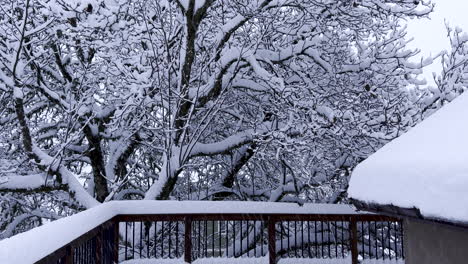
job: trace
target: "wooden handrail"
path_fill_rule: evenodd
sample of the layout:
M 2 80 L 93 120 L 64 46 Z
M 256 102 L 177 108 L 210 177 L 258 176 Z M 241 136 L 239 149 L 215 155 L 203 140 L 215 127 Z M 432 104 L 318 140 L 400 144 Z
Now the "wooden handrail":
M 215 213 L 217 214 L 170 214 L 166 215 L 154 214 L 147 214 L 141 215 L 131 214 L 117 215 L 110 220 L 84 234 L 36 263 L 73 263 L 73 256 L 75 249 L 79 247 L 91 239 L 95 239 L 94 248 L 96 263 L 103 263 L 104 255 L 111 254 L 113 263 L 118 263 L 119 259 L 119 223 L 126 222 L 182 221 L 185 223 L 184 238 L 184 260 L 188 263 L 192 263 L 192 222 L 197 221 L 262 221 L 266 223 L 269 258 L 269 263 L 273 264 L 277 262 L 276 234 L 276 223 L 284 221 L 320 221 L 324 222 L 328 221 L 347 222 L 349 223 L 350 232 L 351 256 L 353 264 L 358 264 L 358 239 L 357 222 L 379 221 L 398 222 L 402 220 L 392 217 L 372 214 L 352 215 L 326 214 L 232 214 Z M 108 242 L 103 240 L 103 232 L 110 229 L 113 234 L 112 252 L 103 254 L 105 248 L 103 245 Z

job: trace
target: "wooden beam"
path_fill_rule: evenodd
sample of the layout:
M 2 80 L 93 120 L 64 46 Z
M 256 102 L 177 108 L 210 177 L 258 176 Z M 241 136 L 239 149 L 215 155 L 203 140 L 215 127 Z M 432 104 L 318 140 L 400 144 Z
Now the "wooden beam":
M 70 245 L 66 246 L 66 247 L 65 264 L 73 264 L 74 252 L 73 247 L 72 249 L 71 245 Z
M 269 264 L 276 264 L 277 259 L 276 254 L 276 221 L 275 217 L 271 216 L 268 219 L 267 223 L 268 229 L 268 240 L 269 260 Z
M 102 228 L 100 225 L 98 233 L 96 235 L 95 240 L 96 238 L 95 249 L 95 255 L 96 263 L 102 263 L 103 257 L 103 232 Z
M 358 237 L 357 226 L 357 222 L 355 219 L 351 219 L 350 222 L 350 235 L 351 250 L 352 260 L 352 264 L 358 264 Z
M 186 216 L 185 219 L 185 223 L 184 242 L 184 259 L 186 263 L 192 263 L 192 219 L 190 216 Z
M 119 223 L 115 218 L 113 221 L 113 237 L 114 239 L 112 253 L 113 262 L 116 263 L 120 262 L 119 261 L 119 235 L 120 237 L 119 230 Z

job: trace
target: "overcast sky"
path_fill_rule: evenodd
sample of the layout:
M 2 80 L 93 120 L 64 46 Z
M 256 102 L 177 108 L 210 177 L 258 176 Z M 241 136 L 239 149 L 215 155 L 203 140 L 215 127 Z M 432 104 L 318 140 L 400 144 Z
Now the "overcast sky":
M 435 3 L 435 11 L 431 14 L 430 19 L 409 20 L 408 25 L 408 35 L 414 37 L 414 41 L 410 45 L 411 48 L 417 48 L 421 49 L 421 54 L 425 57 L 431 54 L 435 55 L 442 49 L 448 50 L 450 46 L 448 41 L 446 27 L 445 29 L 444 19 L 453 27 L 458 26 L 468 33 L 468 0 L 434 0 L 431 2 Z M 432 72 L 440 73 L 440 62 L 436 61 L 433 65 L 429 66 L 425 73 L 426 78 L 431 78 Z

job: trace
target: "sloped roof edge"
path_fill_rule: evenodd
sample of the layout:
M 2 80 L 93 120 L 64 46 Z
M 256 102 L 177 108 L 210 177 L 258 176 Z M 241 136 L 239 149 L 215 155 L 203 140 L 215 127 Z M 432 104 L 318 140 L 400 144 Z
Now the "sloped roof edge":
M 432 217 L 426 217 L 422 214 L 418 208 L 405 208 L 393 205 L 394 204 L 383 204 L 369 203 L 359 200 L 350 198 L 350 202 L 359 210 L 361 210 L 388 216 L 399 218 L 408 218 L 414 220 L 435 223 L 464 229 L 468 229 L 468 222 L 452 221 L 448 221 L 444 219 Z
M 424 219 L 440 219 L 445 222 L 468 223 L 468 100 L 468 92 L 465 92 L 402 135 L 388 143 L 354 168 L 349 184 L 348 193 L 349 197 L 370 204 L 374 203 L 382 205 L 395 205 L 401 208 L 417 208 Z

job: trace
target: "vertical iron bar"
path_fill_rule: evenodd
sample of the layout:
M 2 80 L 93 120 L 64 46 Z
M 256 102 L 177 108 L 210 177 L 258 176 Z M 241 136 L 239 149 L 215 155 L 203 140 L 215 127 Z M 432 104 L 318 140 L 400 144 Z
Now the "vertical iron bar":
M 213 219 L 212 224 L 212 257 L 216 256 L 215 255 L 214 244 L 215 246 L 215 238 L 214 240 L 215 236 L 215 222 Z
M 376 259 L 379 259 L 378 252 L 378 239 L 377 226 L 377 222 L 374 222 L 374 228 L 375 234 L 374 238 L 375 242 L 375 249 Z
M 304 258 L 304 221 L 300 221 L 301 225 L 301 257 Z
M 199 254 L 197 254 L 199 258 L 202 256 L 201 243 L 201 220 L 199 220 L 198 223 L 198 244 L 197 253 Z
M 161 221 L 161 258 L 164 258 L 164 221 Z
M 391 223 L 389 220 L 387 223 L 387 237 L 388 243 L 389 255 L 389 259 L 392 260 L 391 245 Z
M 263 256 L 264 252 L 263 254 L 264 238 L 264 222 L 262 219 L 260 222 L 260 226 L 261 234 L 260 232 L 261 238 L 261 256 Z
M 295 242 L 294 247 L 294 255 L 296 259 L 298 257 L 297 252 L 297 221 L 294 221 L 294 244 Z
M 239 226 L 240 232 L 240 256 L 242 255 L 243 251 L 243 230 L 242 226 L 243 222 L 241 219 L 240 224 L 240 228 Z
M 88 240 L 84 243 L 85 253 L 84 257 L 84 261 L 88 263 L 90 254 L 92 254 L 92 249 L 90 248 L 92 240 L 93 239 L 90 239 Z
M 83 251 L 83 257 L 82 259 L 83 261 L 87 261 L 88 251 L 88 246 L 87 248 L 88 242 L 87 240 L 85 243 L 83 243 L 81 247 L 82 247 Z
M 314 240 L 315 244 L 314 242 L 315 250 L 315 257 L 318 258 L 318 239 L 317 235 L 318 237 L 317 232 L 317 221 L 314 221 L 314 230 L 315 242 Z
M 176 258 L 179 258 L 179 249 L 178 251 L 179 243 L 179 221 L 176 221 Z
M 368 248 L 369 250 L 368 249 L 369 253 L 369 259 L 372 259 L 371 252 L 371 241 L 372 243 L 371 234 L 371 223 L 369 220 L 367 223 L 368 230 L 369 242 Z
M 157 258 L 157 221 L 154 221 L 154 257 Z
M 400 223 L 401 238 L 400 242 L 401 240 L 401 258 L 404 259 L 405 257 L 404 239 L 404 225 L 403 221 L 398 222 Z
M 221 254 L 222 246 L 222 221 L 219 220 L 218 223 L 219 227 L 218 230 L 219 244 L 219 248 L 218 253 L 219 257 L 222 257 L 222 252 Z
M 142 230 L 143 232 L 142 227 L 142 223 L 140 220 L 140 238 L 139 253 L 139 254 L 141 260 L 142 252 Z
M 327 221 L 327 236 L 328 242 L 327 240 L 328 248 L 328 258 L 331 258 L 331 232 L 330 221 Z
M 186 263 L 191 263 L 192 261 L 192 219 L 188 216 L 186 216 L 184 222 L 185 220 L 184 240 L 184 259 Z
M 205 237 L 204 235 L 205 241 L 204 247 L 205 249 L 205 258 L 208 257 L 208 233 L 207 226 L 207 222 L 205 219 L 204 223 L 204 227 Z
M 129 259 L 128 258 L 127 252 L 128 242 L 128 224 L 129 223 L 125 222 L 125 243 L 124 241 L 125 249 L 125 260 Z
M 334 236 L 335 252 L 335 258 L 338 258 L 338 243 L 337 228 L 337 221 L 335 221 L 334 224 Z
M 323 221 L 320 221 L 321 229 L 321 241 L 322 239 L 321 243 L 322 241 L 321 246 L 321 257 L 324 258 L 324 244 L 323 246 L 324 240 L 324 234 L 323 225 Z
M 395 255 L 397 261 L 398 259 L 398 254 L 397 239 L 397 229 L 396 222 L 393 222 L 394 229 L 393 227 L 394 235 L 394 241 Z
M 226 232 L 226 236 L 225 234 L 226 240 L 225 244 L 226 252 L 226 257 L 229 257 L 229 231 L 228 233 L 229 229 L 228 231 L 229 227 L 229 223 L 227 220 L 225 224 Z
M 249 235 L 249 222 L 250 221 L 246 220 L 246 236 L 245 241 L 246 239 L 246 245 L 247 257 L 250 257 L 250 251 L 248 247 Z
M 280 238 L 281 246 L 281 250 L 282 252 L 284 248 L 283 245 L 283 235 L 284 231 L 283 233 L 284 229 L 283 226 L 283 222 L 280 222 Z
M 291 252 L 290 248 L 291 250 L 290 243 L 290 221 L 287 221 L 287 245 L 288 243 L 287 250 L 287 255 L 289 259 L 290 256 L 290 250 Z
M 253 223 L 253 236 L 255 242 L 256 240 L 256 220 L 254 220 Z M 256 251 L 256 247 L 257 243 L 255 243 L 254 247 L 254 251 L 253 253 L 255 258 L 257 256 Z
M 310 234 L 310 221 L 307 221 L 308 237 L 308 244 L 307 242 L 308 248 L 308 258 L 311 258 L 311 254 L 310 241 L 311 241 Z
M 235 248 L 236 242 L 236 230 L 235 232 L 236 221 L 233 221 L 233 256 L 236 257 L 236 252 Z
M 135 249 L 135 222 L 132 222 L 133 226 L 132 228 L 133 232 L 132 237 L 132 257 L 134 260 L 135 256 L 134 257 Z
M 385 245 L 384 230 L 384 222 L 380 222 L 382 223 L 381 226 L 381 236 L 382 252 L 382 257 L 384 261 L 385 259 Z
M 343 258 L 345 257 L 344 250 L 344 240 L 345 242 L 344 233 L 344 227 L 345 229 L 344 224 L 345 226 L 344 221 L 341 221 L 341 242 L 340 240 L 342 257 Z
M 145 222 L 145 227 L 147 235 L 147 258 L 150 258 L 150 232 L 151 222 Z
M 365 245 L 364 240 L 365 242 L 364 233 L 364 221 L 361 221 L 361 239 L 362 247 L 361 245 L 362 251 L 362 258 L 365 259 Z
M 168 248 L 168 256 L 170 260 L 171 258 L 171 254 L 172 238 L 172 221 L 168 221 L 168 245 L 169 243 Z
M 80 246 L 81 250 L 81 263 L 86 264 L 84 263 L 86 260 L 86 243 L 85 243 Z

